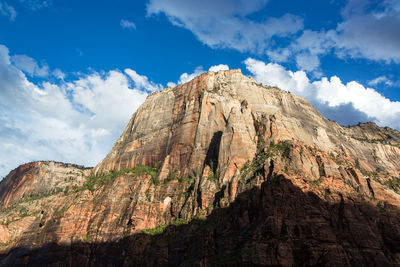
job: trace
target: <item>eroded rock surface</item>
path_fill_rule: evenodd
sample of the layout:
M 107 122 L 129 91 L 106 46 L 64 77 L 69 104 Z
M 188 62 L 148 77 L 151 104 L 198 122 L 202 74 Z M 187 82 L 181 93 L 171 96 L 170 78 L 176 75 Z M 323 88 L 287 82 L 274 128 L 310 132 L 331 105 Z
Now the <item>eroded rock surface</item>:
M 33 163 L 21 166 L 0 183 L 0 196 L 2 223 L 0 230 L 4 263 L 31 263 L 54 264 L 63 262 L 51 255 L 58 255 L 71 265 L 177 265 L 189 266 L 196 263 L 201 266 L 222 265 L 328 265 L 335 266 L 358 265 L 400 265 L 400 230 L 398 226 L 400 201 L 400 133 L 387 127 L 381 128 L 372 123 L 343 127 L 325 118 L 304 99 L 276 88 L 264 86 L 241 74 L 239 70 L 206 73 L 185 84 L 153 93 L 136 112 L 108 155 L 92 171 L 52 163 Z M 105 249 L 113 250 L 114 255 L 102 256 Z

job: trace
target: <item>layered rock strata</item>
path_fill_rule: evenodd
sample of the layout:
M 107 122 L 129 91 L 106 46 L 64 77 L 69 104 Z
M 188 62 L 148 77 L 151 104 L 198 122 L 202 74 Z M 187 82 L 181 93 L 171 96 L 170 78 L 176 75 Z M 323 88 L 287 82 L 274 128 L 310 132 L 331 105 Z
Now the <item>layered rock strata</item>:
M 71 266 L 83 262 L 95 265 L 192 265 L 291 265 L 295 264 L 316 265 L 323 263 L 337 265 L 400 264 L 400 232 L 398 228 L 400 199 L 400 133 L 390 128 L 381 128 L 372 123 L 343 127 L 325 118 L 304 99 L 274 87 L 264 86 L 241 74 L 239 70 L 206 73 L 185 84 L 153 93 L 135 113 L 111 151 L 93 170 L 72 169 L 64 166 L 50 168 L 57 163 L 32 163 L 14 171 L 0 185 L 0 202 L 5 206 L 0 212 L 3 219 L 0 235 L 3 243 L 3 263 L 21 262 L 54 264 L 61 263 L 51 255 L 64 255 Z M 105 247 L 121 255 L 102 258 L 101 253 Z M 55 188 L 63 188 L 62 192 L 48 191 Z M 43 249 L 53 252 L 43 257 Z

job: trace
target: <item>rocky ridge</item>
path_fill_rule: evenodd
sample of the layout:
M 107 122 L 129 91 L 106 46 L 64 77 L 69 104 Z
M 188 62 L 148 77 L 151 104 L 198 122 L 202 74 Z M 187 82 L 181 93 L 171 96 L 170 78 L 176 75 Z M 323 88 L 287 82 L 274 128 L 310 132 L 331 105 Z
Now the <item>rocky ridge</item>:
M 84 262 L 88 265 L 192 265 L 291 265 L 295 263 L 341 265 L 399 264 L 400 232 L 398 228 L 400 197 L 400 133 L 387 127 L 381 128 L 372 123 L 343 127 L 325 118 L 304 99 L 274 87 L 264 86 L 241 74 L 239 70 L 206 73 L 185 84 L 153 93 L 135 113 L 111 151 L 93 170 L 83 170 L 70 165 L 42 162 L 23 165 L 9 174 L 0 184 L 0 203 L 4 206 L 1 210 L 0 240 L 3 244 L 3 263 L 16 263 L 20 262 L 54 264 L 68 259 L 71 266 Z M 101 258 L 102 248 L 114 249 L 118 255 Z M 43 249 L 52 251 L 55 256 L 42 257 Z

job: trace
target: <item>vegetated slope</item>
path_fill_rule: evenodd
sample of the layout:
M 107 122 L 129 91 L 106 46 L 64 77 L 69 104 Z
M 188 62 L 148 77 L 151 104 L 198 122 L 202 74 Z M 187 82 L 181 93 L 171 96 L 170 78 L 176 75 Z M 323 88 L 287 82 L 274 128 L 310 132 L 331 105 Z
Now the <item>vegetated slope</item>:
M 23 186 L 1 182 L 0 187 L 15 204 L 2 209 L 3 224 L 0 231 L 4 245 L 3 263 L 51 264 L 63 261 L 73 265 L 82 263 L 97 265 L 128 264 L 149 265 L 172 265 L 197 263 L 203 265 L 228 264 L 268 265 L 315 264 L 350 265 L 399 264 L 400 233 L 398 228 L 400 193 L 400 133 L 390 128 L 380 128 L 371 123 L 348 127 L 343 127 L 325 118 L 304 99 L 276 88 L 263 86 L 237 70 L 205 73 L 186 84 L 151 94 L 133 116 L 108 156 L 92 170 L 81 171 L 62 192 L 51 194 L 41 192 L 32 200 L 18 193 Z M 27 172 L 22 171 L 12 179 L 16 181 Z M 102 256 L 105 247 L 114 253 Z M 41 175 L 33 175 L 32 180 L 40 180 Z

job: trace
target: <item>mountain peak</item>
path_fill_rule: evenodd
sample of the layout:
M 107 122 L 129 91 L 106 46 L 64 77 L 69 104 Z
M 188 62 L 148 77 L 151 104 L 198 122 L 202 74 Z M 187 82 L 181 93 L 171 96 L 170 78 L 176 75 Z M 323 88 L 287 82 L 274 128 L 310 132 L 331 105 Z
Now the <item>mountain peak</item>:
M 35 255 L 40 255 L 50 262 L 59 262 L 54 255 L 61 255 L 76 264 L 141 265 L 185 265 L 185 258 L 201 265 L 296 265 L 321 265 L 321 258 L 333 265 L 362 265 L 374 258 L 374 265 L 399 265 L 397 240 L 400 231 L 392 225 L 400 224 L 400 133 L 390 128 L 381 128 L 371 123 L 343 127 L 325 118 L 307 100 L 275 87 L 265 86 L 242 74 L 240 69 L 205 73 L 184 84 L 151 94 L 132 116 L 124 131 L 107 156 L 92 170 L 85 170 L 55 163 L 34 163 L 11 174 L 0 184 L 1 200 L 6 207 L 0 210 L 0 217 L 4 219 L 0 231 L 0 239 L 10 251 L 5 254 L 4 263 L 34 263 Z M 75 259 L 90 259 L 83 263 Z M 48 191 L 51 187 L 63 190 Z M 116 253 L 103 253 L 109 249 Z

